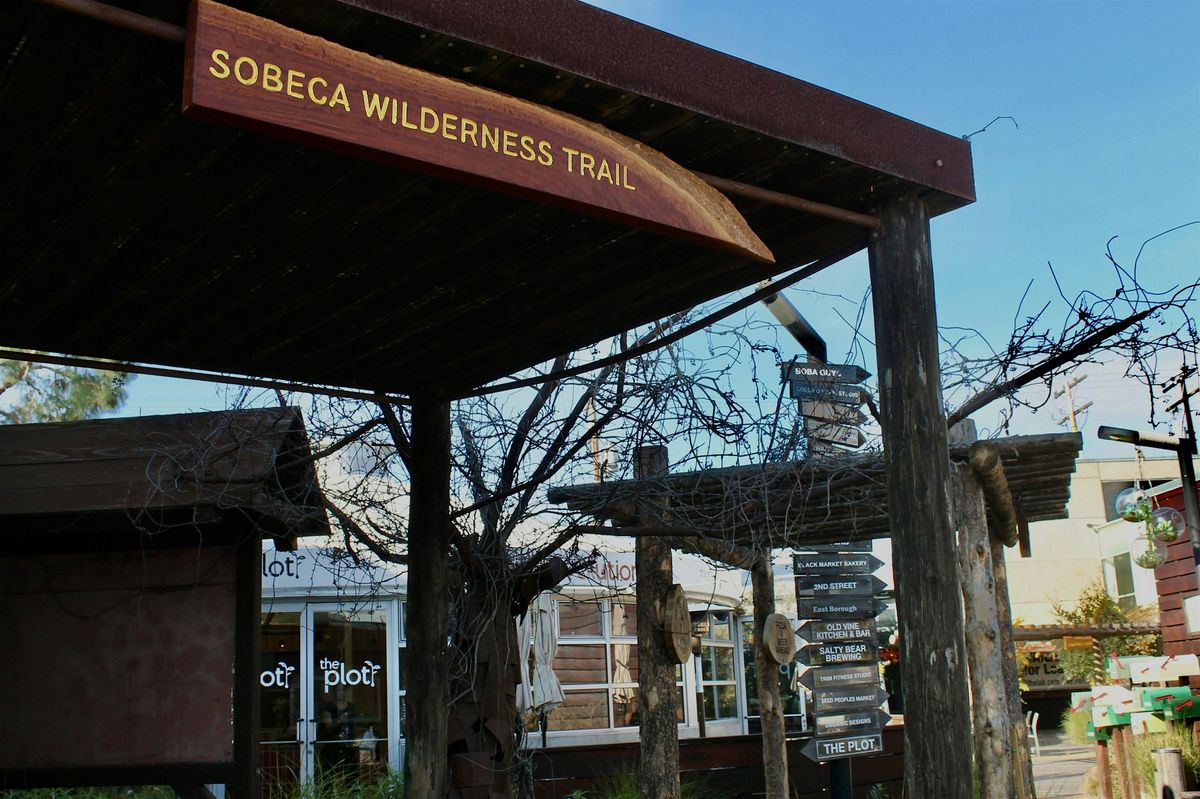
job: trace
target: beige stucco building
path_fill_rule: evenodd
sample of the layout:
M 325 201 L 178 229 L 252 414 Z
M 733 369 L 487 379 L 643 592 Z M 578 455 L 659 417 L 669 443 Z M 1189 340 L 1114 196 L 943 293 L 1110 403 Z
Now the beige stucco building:
M 1160 458 L 1105 460 L 1079 460 L 1071 484 L 1067 519 L 1034 523 L 1030 525 L 1031 558 L 1021 558 L 1015 549 L 1005 550 L 1013 619 L 1025 624 L 1054 623 L 1052 608 L 1053 602 L 1072 603 L 1088 583 L 1102 578 L 1108 591 L 1127 607 L 1156 602 L 1153 572 L 1131 564 L 1129 552 L 1137 527 L 1126 522 L 1108 524 L 1116 518 L 1112 503 L 1119 492 L 1139 482 L 1143 488 L 1179 479 L 1178 461 L 1174 457 Z

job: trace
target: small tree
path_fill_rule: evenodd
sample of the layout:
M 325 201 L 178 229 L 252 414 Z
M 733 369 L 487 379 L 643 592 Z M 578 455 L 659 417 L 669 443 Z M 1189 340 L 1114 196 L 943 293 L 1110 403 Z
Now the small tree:
M 132 377 L 124 373 L 104 370 L 99 371 L 43 364 L 29 361 L 0 360 L 0 423 L 20 424 L 88 419 L 121 408 L 127 397 L 125 386 Z
M 1056 601 L 1052 606 L 1052 613 L 1057 621 L 1066 624 L 1123 624 L 1153 620 L 1158 611 L 1150 606 L 1142 606 L 1126 612 L 1097 579 L 1085 586 L 1072 608 Z M 1161 654 L 1162 643 L 1161 634 L 1119 636 L 1105 639 L 1105 650 L 1114 654 L 1132 656 Z M 1065 651 L 1060 641 L 1056 645 L 1065 676 L 1069 682 L 1093 682 L 1093 667 L 1092 653 L 1087 651 Z

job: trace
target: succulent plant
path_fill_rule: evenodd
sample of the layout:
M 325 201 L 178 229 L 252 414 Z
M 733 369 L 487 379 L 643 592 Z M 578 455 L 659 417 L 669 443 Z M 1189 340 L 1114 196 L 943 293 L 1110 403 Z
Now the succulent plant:
M 1140 567 L 1150 569 L 1160 566 L 1165 560 L 1165 556 L 1153 546 L 1149 546 L 1135 557 L 1134 562 Z

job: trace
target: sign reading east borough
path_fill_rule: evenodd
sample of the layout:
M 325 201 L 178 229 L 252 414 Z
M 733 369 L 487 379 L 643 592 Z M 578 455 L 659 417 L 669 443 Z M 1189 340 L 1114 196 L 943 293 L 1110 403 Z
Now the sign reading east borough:
M 809 598 L 799 597 L 797 601 L 798 607 L 797 613 L 800 618 L 811 619 L 862 619 L 875 617 L 888 609 L 885 603 L 871 597 L 825 598 Z
M 649 147 L 582 119 L 487 89 L 370 56 L 208 0 L 196 0 L 191 4 L 186 45 L 183 108 L 185 112 L 336 149 L 360 153 L 411 169 L 577 210 L 767 262 L 775 259 L 728 200 L 690 172 Z

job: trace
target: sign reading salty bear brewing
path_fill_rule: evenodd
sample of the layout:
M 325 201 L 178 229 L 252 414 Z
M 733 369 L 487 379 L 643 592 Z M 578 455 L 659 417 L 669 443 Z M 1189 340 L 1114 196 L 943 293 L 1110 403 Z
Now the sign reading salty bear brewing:
M 774 258 L 725 197 L 652 148 L 575 117 L 530 102 L 363 54 L 208 0 L 192 3 L 188 27 L 183 110 L 336 148 L 358 151 L 427 173 L 556 204 L 768 262 Z

